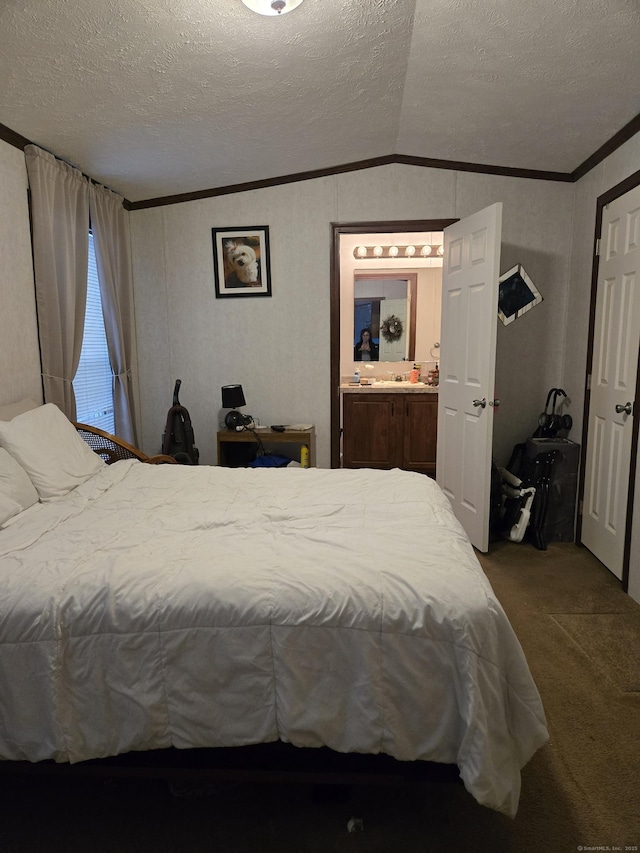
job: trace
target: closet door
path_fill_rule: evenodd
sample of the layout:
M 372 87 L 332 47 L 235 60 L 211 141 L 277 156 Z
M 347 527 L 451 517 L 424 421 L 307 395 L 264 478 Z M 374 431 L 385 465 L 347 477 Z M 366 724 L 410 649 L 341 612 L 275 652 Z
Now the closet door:
M 597 284 L 586 454 L 581 541 L 618 579 L 623 579 L 627 511 L 631 477 L 631 451 L 633 438 L 640 330 L 640 185 L 608 204 L 603 211 Z

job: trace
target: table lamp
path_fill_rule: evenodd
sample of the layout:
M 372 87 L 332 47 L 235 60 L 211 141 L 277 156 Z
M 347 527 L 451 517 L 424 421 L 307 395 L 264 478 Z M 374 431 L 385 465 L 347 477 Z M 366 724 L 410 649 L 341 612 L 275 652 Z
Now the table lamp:
M 245 399 L 242 387 L 239 383 L 232 385 L 222 386 L 221 390 L 222 394 L 222 408 L 232 409 L 225 415 L 225 424 L 227 428 L 231 430 L 248 425 L 252 420 L 250 416 L 244 415 L 236 409 L 246 405 Z

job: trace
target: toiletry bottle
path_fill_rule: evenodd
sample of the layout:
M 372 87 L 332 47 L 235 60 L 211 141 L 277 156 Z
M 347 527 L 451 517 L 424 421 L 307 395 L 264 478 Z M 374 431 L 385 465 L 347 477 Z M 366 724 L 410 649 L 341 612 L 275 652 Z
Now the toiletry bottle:
M 307 445 L 302 445 L 301 449 L 300 458 L 300 463 L 302 468 L 309 468 L 309 449 Z
M 354 384 L 360 384 L 360 373 L 359 368 L 356 368 L 354 372 L 353 381 Z
M 419 372 L 417 368 L 417 366 L 414 362 L 414 365 L 410 373 L 410 382 L 414 384 L 418 382 Z

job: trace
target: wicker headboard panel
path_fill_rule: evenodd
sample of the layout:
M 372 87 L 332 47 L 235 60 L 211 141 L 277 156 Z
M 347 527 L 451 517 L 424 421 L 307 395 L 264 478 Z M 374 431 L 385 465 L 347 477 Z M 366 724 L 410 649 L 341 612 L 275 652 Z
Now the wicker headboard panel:
M 91 448 L 95 452 L 108 464 L 121 460 L 134 459 L 153 464 L 167 463 L 172 464 L 177 464 L 174 458 L 166 455 L 148 456 L 127 442 L 100 429 L 86 424 L 76 423 L 75 426 L 79 434 Z

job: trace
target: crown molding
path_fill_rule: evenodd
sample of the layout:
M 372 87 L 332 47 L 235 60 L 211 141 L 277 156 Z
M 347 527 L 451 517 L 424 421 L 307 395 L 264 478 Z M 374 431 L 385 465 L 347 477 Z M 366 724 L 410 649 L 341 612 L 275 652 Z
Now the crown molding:
M 272 187 L 289 183 L 309 180 L 393 164 L 413 165 L 423 167 L 491 174 L 513 177 L 555 181 L 572 182 L 571 173 L 554 172 L 513 168 L 486 164 L 476 164 L 459 161 L 440 160 L 395 154 L 335 166 L 256 181 L 215 188 L 194 192 L 130 202 L 128 209 L 135 210 L 186 202 L 207 198 Z
M 0 139 L 17 148 L 23 150 L 27 145 L 32 144 L 31 141 L 2 124 L 0 124 Z
M 638 114 L 619 131 L 571 173 L 573 182 L 576 182 L 638 132 L 640 131 L 640 114 Z

